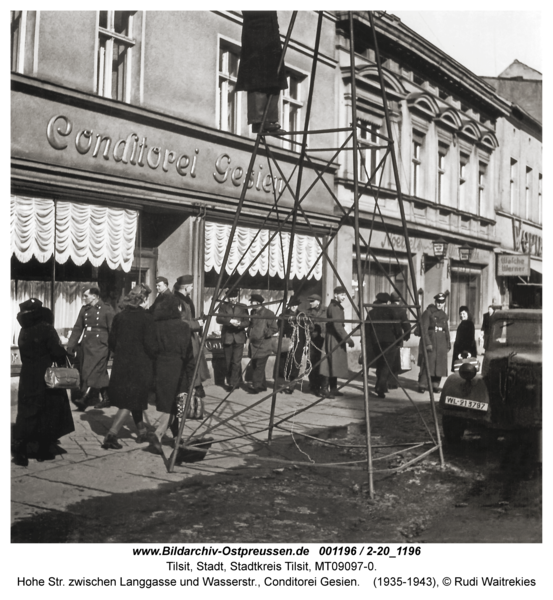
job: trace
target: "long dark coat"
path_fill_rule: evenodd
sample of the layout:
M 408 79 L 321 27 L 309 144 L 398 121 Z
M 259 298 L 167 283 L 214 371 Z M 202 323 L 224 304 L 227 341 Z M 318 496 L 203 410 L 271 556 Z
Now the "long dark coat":
M 81 378 L 81 388 L 84 393 L 88 387 L 100 389 L 108 386 L 109 378 L 107 367 L 109 355 L 108 340 L 109 333 L 114 316 L 112 307 L 99 300 L 95 306 L 87 305 L 82 307 L 77 318 L 67 345 L 68 352 L 72 353 L 76 348 Z
M 247 339 L 246 335 L 246 331 L 250 324 L 248 309 L 246 305 L 239 303 L 234 304 L 226 302 L 221 305 L 216 321 L 223 326 L 222 331 L 221 338 L 223 345 L 240 344 L 245 344 Z M 240 319 L 240 326 L 234 326 L 229 322 L 233 319 Z
M 196 378 L 195 385 L 199 385 L 210 378 L 209 368 L 204 353 L 200 353 L 200 348 L 201 342 L 200 337 L 203 329 L 195 317 L 195 307 L 190 297 L 184 295 L 179 292 L 173 292 L 179 303 L 181 314 L 181 319 L 189 325 L 191 332 L 192 353 L 195 361 L 199 359 L 200 362 Z
M 242 11 L 243 17 L 241 56 L 235 91 L 243 90 L 270 93 L 275 93 L 288 87 L 284 66 L 277 76 L 279 63 L 282 51 L 277 15 L 276 11 Z
M 325 346 L 326 358 L 321 364 L 319 373 L 323 376 L 332 377 L 349 378 L 349 368 L 348 368 L 346 339 L 348 335 L 344 327 L 344 310 L 341 304 L 337 301 L 332 299 L 327 309 L 327 318 L 334 319 L 334 322 L 328 321 L 326 324 Z
M 61 366 L 66 366 L 66 352 L 53 325 L 53 315 L 50 309 L 43 307 L 34 311 L 19 313 L 17 318 L 22 327 L 18 339 L 18 343 L 22 365 L 20 375 L 18 393 L 18 409 L 14 431 L 14 439 L 29 442 L 42 440 L 52 442 L 65 435 L 74 431 L 74 425 L 66 390 L 62 389 L 51 389 L 47 387 L 44 378 L 46 369 L 56 362 Z
M 189 361 L 193 360 L 191 346 L 191 337 L 190 326 L 182 320 L 177 299 L 171 293 L 158 303 L 154 312 L 154 317 L 158 347 L 158 352 L 155 369 L 156 391 L 156 407 L 158 411 L 166 413 L 176 413 L 176 398 L 178 394 L 189 390 L 189 382 L 186 376 L 186 371 Z
M 248 331 L 248 336 L 250 341 L 249 352 L 251 358 L 256 359 L 262 358 L 272 354 L 272 348 L 271 339 L 278 331 L 278 326 L 274 314 L 271 310 L 261 306 L 252 316 L 261 317 L 252 319 L 251 325 Z
M 475 337 L 475 326 L 472 320 L 462 320 L 459 324 L 457 330 L 453 348 L 452 369 L 455 361 L 458 360 L 458 355 L 463 352 L 469 352 L 473 358 L 477 356 L 477 351 Z
M 157 339 L 153 316 L 139 306 L 135 307 L 129 305 L 114 317 L 109 335 L 109 348 L 114 354 L 113 363 L 109 387 L 109 396 L 111 404 L 121 409 L 136 410 L 146 410 L 148 406 L 148 395 L 153 385 L 154 371 L 154 364 L 158 349 Z
M 370 362 L 383 353 L 372 366 L 375 367 L 383 366 L 386 361 L 392 372 L 399 355 L 399 348 L 397 344 L 393 346 L 397 339 L 401 337 L 403 331 L 400 323 L 393 323 L 389 321 L 397 320 L 397 316 L 393 306 L 385 305 L 375 307 L 368 313 L 369 321 L 365 325 L 367 352 L 367 362 Z
M 432 347 L 431 351 L 427 351 L 429 363 L 430 377 L 442 377 L 448 375 L 447 354 L 451 348 L 450 336 L 448 322 L 448 318 L 446 313 L 432 304 L 422 313 L 420 326 L 421 332 L 421 339 L 419 343 L 418 366 L 422 366 L 423 360 L 422 344 Z M 436 327 L 442 328 L 442 331 L 436 331 Z

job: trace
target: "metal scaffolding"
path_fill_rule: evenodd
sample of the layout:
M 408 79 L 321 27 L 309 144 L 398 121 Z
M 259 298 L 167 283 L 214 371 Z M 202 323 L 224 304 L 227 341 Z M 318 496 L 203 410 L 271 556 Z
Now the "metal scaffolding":
M 323 13 L 319 10 L 303 130 L 277 135 L 299 148 L 296 165 L 289 176 L 285 175 L 274 153 L 269 139 L 261 133 L 257 135 L 245 179 L 250 181 L 256 159 L 262 147 L 267 160 L 272 181 L 276 171 L 286 184 L 280 192 L 273 186 L 273 204 L 265 218 L 265 224 L 274 213 L 279 225 L 249 265 L 254 263 L 276 236 L 280 236 L 283 261 L 286 255 L 280 234 L 284 227 L 291 228 L 284 280 L 283 309 L 288 305 L 290 277 L 295 236 L 298 225 L 308 229 L 315 237 L 320 249 L 320 255 L 301 285 L 299 292 L 318 261 L 325 260 L 341 286 L 348 288 L 329 253 L 329 248 L 342 227 L 353 227 L 358 288 L 357 301 L 347 292 L 354 311 L 354 318 L 344 321 L 351 324 L 352 334 L 360 330 L 362 363 L 360 371 L 339 387 L 343 387 L 362 374 L 366 432 L 367 470 L 370 497 L 374 497 L 373 464 L 370 419 L 369 369 L 382 355 L 386 361 L 385 349 L 369 363 L 367 358 L 365 325 L 372 322 L 369 313 L 373 305 L 364 301 L 363 284 L 370 262 L 387 277 L 391 287 L 400 295 L 404 307 L 410 314 L 411 333 L 421 320 L 421 307 L 418 300 L 416 276 L 409 240 L 399 174 L 373 12 L 368 13 L 383 104 L 386 135 L 372 132 L 378 138 L 376 142 L 358 138 L 366 126 L 357 117 L 357 101 L 354 26 L 354 15 L 350 11 L 344 25 L 349 35 L 350 74 L 351 80 L 351 121 L 348 127 L 320 130 L 310 129 L 312 103 L 316 78 Z M 370 241 L 375 223 L 379 221 L 386 235 L 390 236 L 379 205 L 382 175 L 387 160 L 391 160 L 407 258 L 410 281 L 404 298 L 371 248 Z M 226 418 L 219 418 L 217 414 L 232 392 L 204 419 L 188 437 L 183 447 L 193 448 L 192 437 L 200 432 L 204 436 L 224 425 L 235 429 L 237 436 L 223 440 L 238 439 L 245 435 L 235 424 L 237 419 L 271 398 L 270 422 L 257 432 L 267 431 L 270 444 L 274 428 L 305 410 L 326 400 L 318 397 L 314 402 L 275 422 L 275 406 L 278 392 L 286 389 L 291 382 L 279 386 L 276 376 L 273 388 L 266 396 Z M 249 186 L 243 185 L 200 344 L 200 352 L 203 352 L 212 318 L 217 316 L 224 288 L 236 289 L 244 275 L 236 276 L 237 265 L 225 280 L 232 244 Z M 302 204 L 312 191 L 320 183 L 334 201 L 339 217 L 338 224 L 330 230 L 324 241 L 320 240 Z M 344 205 L 324 178 L 340 155 L 349 153 L 353 156 L 353 203 Z M 432 446 L 406 465 L 405 467 L 437 450 L 443 467 L 444 462 L 435 403 L 431 385 L 428 385 L 435 432 L 423 421 Z M 167 464 L 168 471 L 173 471 L 192 397 L 199 364 L 197 360 L 192 378 L 174 450 Z M 369 240 L 365 239 L 360 230 L 360 197 L 370 194 L 375 206 L 371 221 Z M 335 147 L 309 150 L 308 137 L 330 133 L 345 137 L 344 141 Z M 381 150 L 382 157 L 370 172 L 362 159 L 362 152 L 368 148 Z M 298 12 L 293 12 L 284 43 L 278 72 L 283 68 L 286 53 Z M 285 319 L 278 316 L 280 329 L 276 354 L 275 374 L 279 372 Z M 302 179 L 306 166 L 316 173 L 315 181 L 307 186 Z M 286 190 L 293 197 L 293 206 L 287 209 L 278 203 Z M 331 154 L 330 159 L 321 166 L 321 160 L 314 160 L 313 154 L 323 150 Z M 421 344 L 428 382 L 430 378 L 425 344 Z M 268 109 L 268 102 L 261 127 L 262 132 Z M 425 444 L 417 442 L 412 448 L 421 448 Z M 243 254 L 248 254 L 256 238 Z M 407 398 L 412 401 L 407 390 L 402 386 Z M 359 181 L 362 173 L 364 182 Z

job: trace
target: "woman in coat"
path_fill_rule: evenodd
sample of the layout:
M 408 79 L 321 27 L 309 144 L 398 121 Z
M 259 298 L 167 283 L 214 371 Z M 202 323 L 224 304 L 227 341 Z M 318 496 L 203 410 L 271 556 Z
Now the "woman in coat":
M 477 353 L 475 337 L 475 326 L 470 314 L 467 306 L 462 306 L 459 308 L 460 322 L 457 330 L 453 348 L 452 371 L 454 371 L 454 362 L 459 359 L 459 355 L 463 352 L 469 353 L 472 357 L 476 357 Z
M 115 315 L 108 339 L 109 348 L 114 356 L 109 388 L 109 397 L 112 405 L 119 409 L 114 418 L 102 445 L 104 449 L 122 449 L 117 440 L 117 435 L 125 419 L 131 414 L 138 430 L 137 443 L 147 442 L 147 431 L 143 421 L 143 412 L 148 406 L 148 395 L 153 383 L 153 368 L 158 348 L 154 319 L 145 309 L 151 289 L 143 284 L 137 284 L 120 303 L 121 312 Z
M 326 357 L 320 366 L 320 374 L 322 378 L 321 392 L 321 396 L 331 398 L 344 395 L 337 391 L 337 377 L 349 379 L 349 372 L 346 343 L 351 347 L 355 345 L 351 338 L 347 339 L 349 335 L 344 328 L 344 311 L 342 304 L 346 298 L 346 291 L 344 287 L 339 286 L 334 289 L 334 298 L 330 303 L 327 309 L 327 318 L 333 320 L 327 322 L 326 326 L 325 349 Z
M 156 307 L 153 315 L 155 323 L 158 346 L 158 353 L 155 365 L 156 389 L 156 408 L 162 414 L 155 432 L 148 435 L 150 443 L 149 451 L 158 454 L 162 454 L 161 439 L 171 424 L 177 412 L 176 398 L 179 393 L 188 392 L 189 382 L 185 372 L 189 360 L 193 360 L 191 345 L 191 337 L 190 326 L 182 320 L 178 300 L 172 294 L 166 296 Z
M 434 296 L 435 304 L 428 306 L 421 317 L 420 328 L 421 339 L 419 343 L 418 364 L 420 368 L 418 383 L 419 394 L 425 392 L 426 375 L 422 345 L 426 346 L 431 383 L 434 393 L 438 392 L 441 378 L 448 375 L 447 360 L 447 355 L 451 347 L 448 318 L 443 309 L 445 305 L 445 296 L 442 292 Z
M 37 461 L 54 459 L 52 448 L 57 439 L 74 431 L 74 425 L 66 389 L 48 388 L 45 382 L 45 371 L 55 362 L 61 366 L 65 366 L 67 354 L 53 325 L 54 318 L 51 310 L 42 306 L 42 302 L 34 297 L 21 304 L 17 319 L 22 328 L 19 335 L 18 343 L 22 365 L 20 376 L 18 394 L 18 410 L 13 433 L 12 452 L 15 464 L 22 466 L 28 466 L 28 444 L 38 443 Z

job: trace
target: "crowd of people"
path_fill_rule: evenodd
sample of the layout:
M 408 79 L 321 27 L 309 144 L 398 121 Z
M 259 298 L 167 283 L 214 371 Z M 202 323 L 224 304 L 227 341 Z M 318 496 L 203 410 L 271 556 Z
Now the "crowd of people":
M 117 411 L 102 444 L 104 449 L 119 449 L 118 433 L 130 415 L 135 423 L 138 443 L 149 442 L 148 450 L 162 454 L 162 439 L 169 428 L 175 437 L 190 388 L 196 400 L 205 396 L 203 384 L 211 375 L 200 342 L 205 319 L 197 318 L 192 296 L 193 275 L 183 275 L 177 279 L 171 291 L 167 278 L 161 276 L 156 279 L 157 297 L 148 309 L 150 287 L 139 283 L 120 301 L 118 313 L 101 300 L 98 288 L 87 289 L 83 295 L 83 304 L 65 350 L 53 325 L 53 313 L 34 297 L 21 304 L 17 318 L 22 327 L 18 342 L 22 364 L 18 394 L 18 412 L 13 432 L 12 451 L 15 463 L 26 466 L 30 455 L 42 460 L 53 459 L 55 442 L 75 429 L 66 389 L 47 388 L 44 378 L 46 369 L 54 364 L 64 365 L 69 357 L 79 369 L 81 390 L 73 390 L 71 399 L 79 412 L 92 405 L 96 408 L 117 407 Z M 323 306 L 321 296 L 313 293 L 306 298 L 292 296 L 278 319 L 260 294 L 250 294 L 249 306 L 239 301 L 240 289 L 228 289 L 215 320 L 221 326 L 221 339 L 225 361 L 225 389 L 229 393 L 240 386 L 252 395 L 267 391 L 266 370 L 268 358 L 279 349 L 274 375 L 283 394 L 293 394 L 302 376 L 308 375 L 310 393 L 326 399 L 344 395 L 338 388 L 338 379 L 349 379 L 348 348 L 354 347 L 353 335 L 346 330 L 344 306 L 347 295 L 345 287 L 337 286 L 328 307 Z M 376 370 L 375 394 L 383 398 L 389 390 L 397 388 L 401 369 L 400 350 L 411 334 L 411 322 L 398 294 L 378 293 L 365 323 L 366 363 Z M 414 332 L 420 338 L 418 391 L 424 393 L 427 385 L 438 391 L 441 379 L 448 374 L 447 355 L 451 347 L 448 318 L 444 308 L 446 295 L 439 293 L 425 310 Z M 460 321 L 453 346 L 453 369 L 457 360 L 476 355 L 475 327 L 467 306 L 460 306 Z M 155 431 L 149 431 L 143 417 L 152 390 L 159 416 Z M 244 371 L 241 364 L 247 342 L 250 369 Z M 108 360 L 112 356 L 112 376 L 108 376 Z M 485 317 L 482 329 L 485 343 L 487 334 Z M 424 362 L 428 361 L 429 381 Z

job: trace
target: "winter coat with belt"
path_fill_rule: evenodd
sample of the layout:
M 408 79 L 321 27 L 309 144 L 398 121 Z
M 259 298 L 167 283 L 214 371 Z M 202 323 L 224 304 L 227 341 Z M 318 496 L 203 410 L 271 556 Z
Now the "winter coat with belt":
M 148 406 L 148 396 L 153 385 L 154 365 L 158 350 L 158 344 L 153 316 L 143 308 L 128 305 L 115 316 L 109 335 L 109 347 L 114 354 L 113 363 L 109 387 L 109 396 L 111 404 L 121 409 L 136 410 L 146 410 Z
M 250 343 L 249 352 L 252 359 L 257 359 L 272 355 L 272 348 L 271 339 L 278 331 L 278 326 L 274 314 L 271 310 L 264 307 L 261 307 L 251 314 L 256 318 L 251 319 L 251 324 L 248 330 L 248 336 Z
M 347 343 L 346 338 L 349 336 L 344 327 L 344 310 L 340 302 L 333 299 L 330 303 L 327 310 L 327 318 L 334 320 L 326 322 L 325 350 L 327 357 L 321 364 L 320 371 L 321 376 L 333 377 L 348 378 L 349 374 L 347 355 Z
M 433 304 L 428 306 L 421 316 L 420 328 L 421 330 L 421 339 L 419 343 L 418 366 L 423 366 L 423 357 L 422 344 L 426 344 L 429 364 L 430 377 L 443 377 L 448 375 L 448 366 L 447 355 L 451 347 L 450 337 L 447 314 Z
M 109 383 L 109 378 L 107 367 L 109 355 L 108 338 L 114 316 L 112 307 L 99 300 L 94 306 L 86 305 L 81 308 L 67 345 L 67 350 L 71 355 L 76 348 L 81 378 L 81 388 L 84 392 L 89 387 L 99 389 L 107 387 Z
M 18 398 L 18 410 L 13 435 L 15 440 L 28 441 L 38 441 L 42 440 L 51 442 L 75 430 L 66 390 L 47 387 L 44 377 L 47 368 L 55 362 L 61 366 L 65 366 L 67 354 L 53 325 L 53 315 L 51 310 L 45 307 L 39 309 L 17 314 L 17 319 L 22 328 L 19 335 L 18 343 L 22 365 L 19 379 Z

